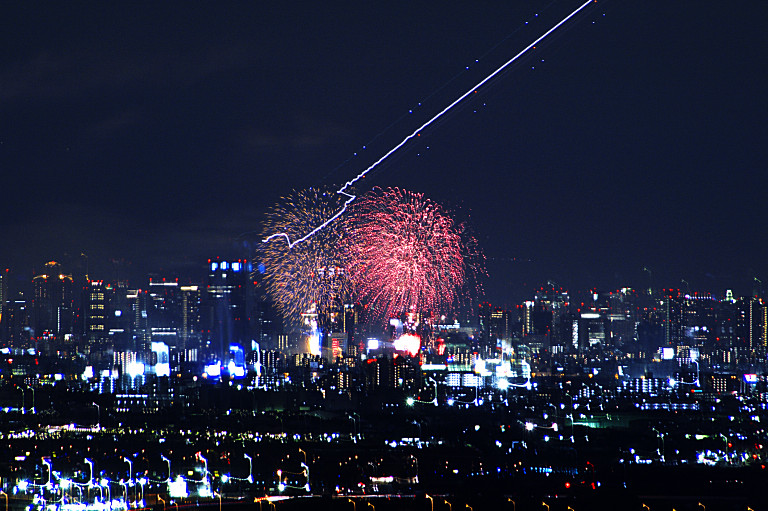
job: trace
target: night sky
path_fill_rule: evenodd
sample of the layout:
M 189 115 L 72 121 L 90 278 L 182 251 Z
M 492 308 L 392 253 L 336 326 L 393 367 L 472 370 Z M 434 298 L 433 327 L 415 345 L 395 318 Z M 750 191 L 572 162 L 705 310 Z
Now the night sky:
M 206 258 L 252 253 L 264 209 L 295 188 L 336 185 L 348 180 L 578 6 L 580 1 L 535 1 L 515 2 L 259 2 L 55 3 L 17 2 L 22 7 L 0 7 L 0 167 L 3 173 L 0 206 L 0 266 L 11 268 L 16 282 L 28 282 L 33 270 L 52 258 L 82 264 L 86 252 L 93 277 L 112 279 L 113 260 L 120 260 L 135 280 L 150 271 L 200 279 Z M 765 1 L 712 1 L 634 2 L 607 0 L 593 5 L 367 177 L 359 188 L 398 186 L 427 195 L 470 217 L 489 261 L 488 299 L 510 303 L 530 296 L 531 288 L 551 280 L 566 288 L 648 286 L 648 266 L 656 286 L 684 287 L 722 293 L 727 286 L 746 294 L 755 275 L 768 283 L 768 245 L 765 203 L 768 161 L 768 84 Z

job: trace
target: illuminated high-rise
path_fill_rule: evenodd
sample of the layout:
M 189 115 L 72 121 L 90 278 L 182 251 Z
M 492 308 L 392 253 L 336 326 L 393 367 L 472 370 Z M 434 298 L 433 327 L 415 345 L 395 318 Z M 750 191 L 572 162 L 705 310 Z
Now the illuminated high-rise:
M 0 272 L 0 336 L 2 336 L 1 329 L 3 313 L 5 306 L 5 302 L 7 299 L 7 290 L 6 292 L 7 284 L 7 275 L 7 270 L 4 272 Z
M 249 313 L 252 302 L 252 293 L 249 273 L 248 262 L 240 260 L 232 261 L 211 260 L 208 264 L 208 275 L 204 300 L 204 309 L 205 313 L 203 318 L 206 339 L 210 344 L 209 348 L 220 361 L 224 361 L 229 355 L 229 346 L 234 343 L 249 348 L 251 344 L 251 334 Z
M 35 337 L 40 338 L 62 337 L 73 332 L 74 315 L 73 310 L 73 276 L 64 273 L 60 264 L 54 261 L 49 261 L 45 266 L 43 271 L 33 278 L 33 292 L 32 325 Z
M 188 348 L 193 347 L 198 348 L 200 332 L 200 290 L 198 285 L 190 285 L 188 286 L 181 286 L 181 322 L 179 334 L 179 338 L 180 344 L 179 348 L 182 352 Z
M 108 316 L 108 303 L 107 288 L 103 281 L 89 281 L 84 289 L 82 302 L 85 336 L 90 343 L 106 340 L 109 336 L 109 332 L 107 324 Z

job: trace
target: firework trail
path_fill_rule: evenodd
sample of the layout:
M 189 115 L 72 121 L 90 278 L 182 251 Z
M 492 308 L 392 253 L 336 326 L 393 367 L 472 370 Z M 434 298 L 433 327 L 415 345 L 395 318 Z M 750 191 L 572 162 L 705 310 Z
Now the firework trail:
M 412 139 L 419 136 L 421 131 L 433 124 L 441 117 L 503 71 L 526 53 L 589 5 L 598 0 L 588 0 L 506 62 L 427 121 L 355 177 L 347 182 L 335 192 L 343 201 L 339 209 L 331 213 L 325 220 L 321 219 L 319 223 L 313 224 L 317 226 L 297 237 L 286 231 L 275 231 L 263 239 L 264 244 L 278 238 L 284 238 L 289 248 L 308 239 L 327 227 L 338 219 L 347 209 L 357 196 L 347 191 L 353 185 Z
M 339 248 L 343 235 L 341 222 L 335 221 L 327 224 L 325 229 L 315 235 L 311 241 L 298 246 L 279 244 L 262 245 L 260 258 L 264 268 L 266 291 L 274 301 L 280 314 L 291 322 L 298 322 L 302 313 L 312 308 L 319 314 L 324 315 L 346 299 L 350 295 L 351 285 L 345 270 L 347 257 Z M 341 207 L 341 198 L 334 190 L 313 189 L 293 192 L 271 208 L 263 225 L 264 232 L 282 231 L 295 238 L 303 237 L 312 226 L 328 218 Z
M 377 188 L 360 198 L 344 221 L 346 235 L 344 242 L 350 280 L 354 282 L 360 300 L 370 305 L 377 315 L 397 316 L 405 312 L 427 312 L 436 313 L 446 311 L 457 303 L 460 291 L 467 280 L 468 272 L 474 271 L 474 267 L 468 266 L 465 258 L 478 248 L 475 241 L 463 239 L 464 227 L 456 224 L 440 206 L 419 194 L 391 188 L 386 190 Z

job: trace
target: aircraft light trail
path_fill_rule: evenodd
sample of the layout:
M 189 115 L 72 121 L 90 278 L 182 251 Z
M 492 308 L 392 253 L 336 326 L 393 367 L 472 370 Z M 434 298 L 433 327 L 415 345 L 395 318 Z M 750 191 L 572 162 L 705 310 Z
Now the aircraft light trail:
M 492 79 L 564 24 L 592 3 L 596 4 L 597 0 L 588 0 L 506 62 L 435 115 L 406 137 L 363 171 L 347 182 L 336 192 L 347 197 L 342 207 L 337 213 L 302 237 L 292 241 L 286 233 L 274 233 L 263 240 L 265 243 L 280 237 L 285 238 L 289 248 L 308 239 L 342 215 L 357 196 L 344 191 L 362 178 L 412 139 L 419 136 L 421 131 L 428 127 L 449 111 Z

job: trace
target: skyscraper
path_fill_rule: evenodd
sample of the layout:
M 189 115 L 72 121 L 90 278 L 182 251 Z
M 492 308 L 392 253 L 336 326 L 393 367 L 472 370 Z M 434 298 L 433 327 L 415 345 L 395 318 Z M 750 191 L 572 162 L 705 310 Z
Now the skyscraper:
M 2 328 L 2 320 L 5 303 L 7 299 L 7 290 L 6 292 L 7 285 L 6 278 L 7 270 L 3 272 L 0 272 L 0 328 Z M 0 332 L 0 337 L 2 334 Z
M 33 291 L 32 324 L 35 336 L 39 338 L 61 338 L 66 334 L 71 334 L 74 320 L 73 305 L 73 279 L 71 275 L 64 274 L 60 264 L 54 261 L 50 261 L 44 266 L 44 271 L 33 278 Z
M 251 342 L 250 319 L 249 315 L 252 299 L 248 263 L 242 260 L 230 261 L 209 260 L 208 267 L 208 275 L 205 296 L 205 334 L 210 342 L 211 351 L 222 363 L 229 355 L 229 345 L 235 343 L 249 347 Z
M 84 290 L 82 304 L 83 309 L 84 333 L 89 343 L 106 340 L 109 335 L 107 324 L 108 304 L 107 290 L 103 281 L 89 281 Z
M 198 285 L 190 285 L 188 286 L 181 286 L 181 326 L 179 334 L 179 339 L 180 343 L 179 350 L 183 351 L 191 347 L 197 348 L 199 343 L 200 329 L 200 290 Z

